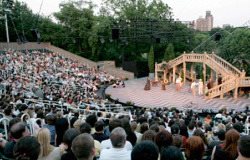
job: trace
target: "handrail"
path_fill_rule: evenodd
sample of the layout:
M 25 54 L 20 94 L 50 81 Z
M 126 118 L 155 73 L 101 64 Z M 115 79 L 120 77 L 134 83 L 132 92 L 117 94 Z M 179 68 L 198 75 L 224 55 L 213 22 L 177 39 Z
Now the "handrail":
M 242 72 L 238 69 L 222 58 L 217 55 L 213 53 L 213 54 L 208 55 L 216 61 L 216 62 L 220 64 L 225 68 L 231 72 L 235 75 L 240 76 L 242 75 Z
M 5 135 L 5 139 L 8 140 L 8 130 L 7 126 L 9 125 L 9 119 L 5 117 L 4 117 L 0 119 L 0 123 L 3 123 L 4 127 Z M 2 114 L 2 113 L 1 112 L 1 114 Z
M 29 126 L 29 128 L 31 135 L 34 135 L 34 130 L 32 122 L 30 119 L 31 119 L 30 115 L 26 113 L 24 113 L 21 117 L 21 121 L 24 122 L 25 122 L 25 119 L 24 119 L 26 115 L 28 119 L 27 118 L 27 123 Z
M 213 98 L 220 95 L 225 93 L 235 88 L 237 82 L 236 79 L 237 78 L 231 77 L 231 79 L 229 79 L 223 83 L 212 88 L 208 90 L 208 96 L 209 98 Z
M 250 77 L 243 77 L 245 78 L 240 78 L 239 82 L 239 86 L 242 87 L 250 87 Z

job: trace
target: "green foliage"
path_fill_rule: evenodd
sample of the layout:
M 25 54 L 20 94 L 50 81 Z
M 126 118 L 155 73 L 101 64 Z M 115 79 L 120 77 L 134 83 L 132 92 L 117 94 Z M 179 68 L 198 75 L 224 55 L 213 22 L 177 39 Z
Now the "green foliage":
M 175 58 L 174 47 L 172 43 L 168 44 L 168 45 L 165 51 L 164 55 L 164 59 L 167 63 L 170 59 L 171 60 Z
M 224 39 L 221 43 L 222 43 L 220 49 L 219 55 L 224 58 L 239 69 L 241 70 L 245 70 L 248 76 L 249 74 L 250 76 L 250 42 L 250 29 L 244 28 L 240 28 L 236 30 L 231 34 Z
M 154 62 L 155 64 L 154 59 L 154 50 L 152 45 L 150 48 L 150 50 L 148 56 L 148 65 L 150 73 L 154 73 Z

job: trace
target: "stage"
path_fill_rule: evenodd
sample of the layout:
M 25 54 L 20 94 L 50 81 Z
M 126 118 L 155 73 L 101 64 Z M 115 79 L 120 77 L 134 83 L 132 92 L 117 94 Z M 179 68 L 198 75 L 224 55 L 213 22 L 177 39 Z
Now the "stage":
M 166 107 L 170 108 L 175 107 L 182 110 L 189 109 L 193 109 L 199 111 L 203 109 L 211 109 L 217 111 L 222 108 L 226 108 L 230 110 L 233 109 L 240 111 L 245 110 L 245 107 L 248 106 L 250 107 L 250 99 L 246 97 L 239 97 L 237 100 L 232 97 L 226 97 L 223 99 L 216 98 L 212 99 L 206 99 L 202 96 L 193 96 L 190 90 L 189 82 L 180 90 L 182 91 L 177 92 L 174 84 L 167 85 L 166 90 L 162 90 L 159 83 L 158 86 L 154 87 L 151 86 L 151 90 L 145 91 L 144 87 L 146 83 L 146 78 L 139 78 L 141 79 L 136 79 L 125 81 L 126 88 L 114 88 L 111 86 L 108 87 L 105 92 L 106 94 L 110 94 L 111 98 L 118 101 L 123 103 L 132 102 L 136 106 L 151 108 L 158 107 L 162 107 L 160 108 Z

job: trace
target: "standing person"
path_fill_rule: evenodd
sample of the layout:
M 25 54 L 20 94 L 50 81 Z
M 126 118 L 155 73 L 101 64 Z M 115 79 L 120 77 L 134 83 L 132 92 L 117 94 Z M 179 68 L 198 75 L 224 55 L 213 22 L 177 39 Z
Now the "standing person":
M 199 95 L 203 95 L 203 84 L 202 79 L 200 79 L 198 85 L 198 93 Z
M 191 86 L 192 95 L 195 96 L 196 96 L 196 82 L 194 81 L 192 81 Z
M 176 89 L 178 92 L 181 88 L 182 78 L 179 76 L 176 80 Z

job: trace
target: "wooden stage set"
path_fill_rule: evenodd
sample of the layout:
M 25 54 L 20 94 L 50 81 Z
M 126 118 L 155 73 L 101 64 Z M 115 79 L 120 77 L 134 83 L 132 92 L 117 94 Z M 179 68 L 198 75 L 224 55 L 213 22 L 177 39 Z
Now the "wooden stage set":
M 232 109 L 239 111 L 245 110 L 245 107 L 248 106 L 250 107 L 250 100 L 247 96 L 243 97 L 239 97 L 235 100 L 232 96 L 230 97 L 225 96 L 223 99 L 217 98 L 207 99 L 202 96 L 193 96 L 190 90 L 190 85 L 188 81 L 184 87 L 180 90 L 182 91 L 177 92 L 174 84 L 167 85 L 166 90 L 162 90 L 160 85 L 153 87 L 151 85 L 151 90 L 145 91 L 144 89 L 147 79 L 145 78 L 139 78 L 141 79 L 136 79 L 125 81 L 126 88 L 114 88 L 110 86 L 106 89 L 105 93 L 110 95 L 112 99 L 117 100 L 123 103 L 132 102 L 135 106 L 151 108 L 158 107 L 169 107 L 167 108 L 175 107 L 182 110 L 191 109 L 198 111 L 202 111 L 202 109 L 212 109 L 213 111 L 217 111 L 222 108 L 226 108 L 230 111 Z

